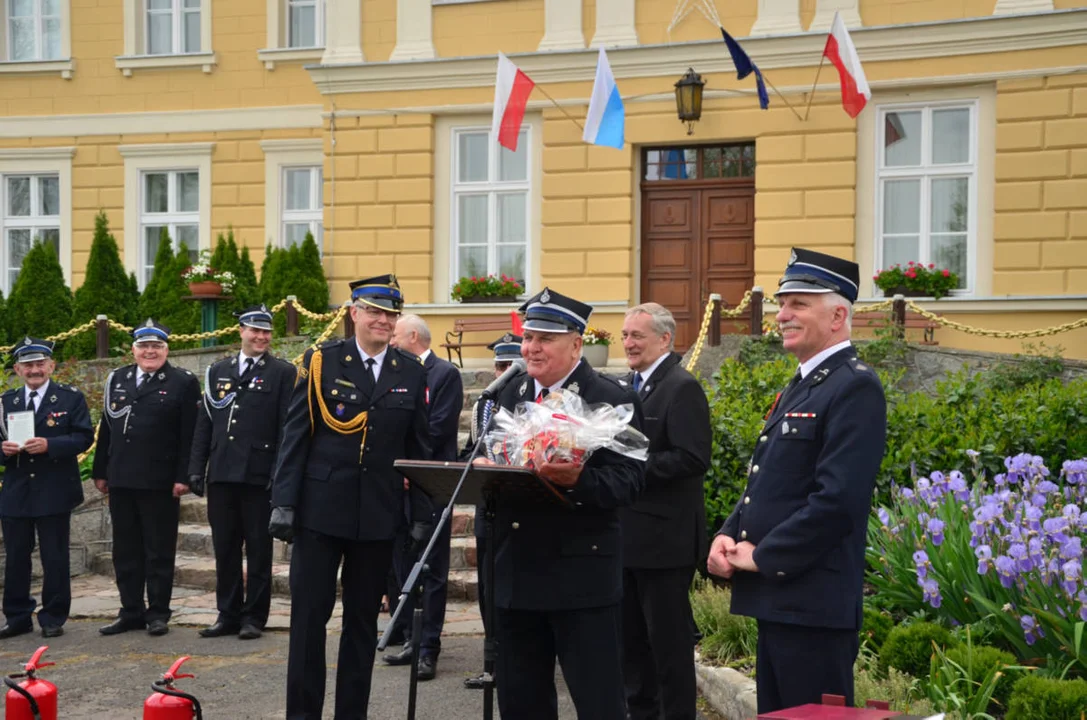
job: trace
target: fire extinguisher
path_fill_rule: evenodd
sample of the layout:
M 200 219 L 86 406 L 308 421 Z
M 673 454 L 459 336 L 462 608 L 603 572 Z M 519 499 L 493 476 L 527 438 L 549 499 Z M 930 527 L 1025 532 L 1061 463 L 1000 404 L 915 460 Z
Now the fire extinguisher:
M 47 650 L 48 646 L 38 648 L 24 667 L 24 672 L 6 676 L 3 681 L 10 689 L 6 695 L 5 703 L 6 707 L 5 720 L 57 720 L 57 689 L 54 684 L 36 677 L 37 670 L 56 664 L 51 662 L 41 662 L 41 658 Z M 16 680 L 23 677 L 28 678 L 19 684 Z
M 172 685 L 175 680 L 185 678 L 194 678 L 193 674 L 178 674 L 179 668 L 191 657 L 183 656 L 176 661 L 159 680 L 154 681 L 152 685 L 153 692 L 146 700 L 144 706 L 143 720 L 202 720 L 202 712 L 200 704 L 196 697 L 178 690 Z

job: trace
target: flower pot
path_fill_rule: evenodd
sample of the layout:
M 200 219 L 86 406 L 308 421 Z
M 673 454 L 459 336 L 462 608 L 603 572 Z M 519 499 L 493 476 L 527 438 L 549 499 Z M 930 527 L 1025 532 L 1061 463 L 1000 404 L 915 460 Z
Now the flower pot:
M 190 282 L 188 287 L 191 294 L 195 296 L 222 295 L 222 286 L 219 282 L 213 281 Z
M 912 290 L 901 286 L 890 289 L 884 289 L 883 292 L 884 297 L 892 297 L 895 295 L 901 295 L 905 297 L 920 298 L 932 296 L 923 290 Z
M 460 300 L 461 303 L 469 304 L 496 303 L 512 303 L 517 301 L 516 296 L 507 296 L 480 296 L 462 297 Z
M 601 368 L 606 366 L 608 361 L 609 345 L 593 344 L 583 346 L 583 356 L 590 365 L 595 368 Z

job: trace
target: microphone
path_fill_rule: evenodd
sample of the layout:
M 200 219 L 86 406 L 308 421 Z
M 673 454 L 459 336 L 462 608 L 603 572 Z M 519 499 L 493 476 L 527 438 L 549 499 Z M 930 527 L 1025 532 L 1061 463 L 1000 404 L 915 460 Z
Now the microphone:
M 481 399 L 490 400 L 494 400 L 501 391 L 510 381 L 513 377 L 521 371 L 525 371 L 527 367 L 524 359 L 516 359 L 506 371 L 492 382 L 481 394 Z

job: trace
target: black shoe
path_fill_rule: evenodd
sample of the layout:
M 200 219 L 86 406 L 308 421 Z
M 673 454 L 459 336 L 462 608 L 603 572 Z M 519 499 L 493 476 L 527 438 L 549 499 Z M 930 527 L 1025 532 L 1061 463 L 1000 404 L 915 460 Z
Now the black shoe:
M 426 681 L 434 679 L 436 675 L 437 658 L 433 656 L 421 656 L 419 662 L 417 676 L 417 681 Z
M 238 634 L 239 639 L 246 640 L 259 639 L 262 635 L 262 630 L 255 625 L 246 622 L 242 627 Z
M 62 636 L 64 634 L 64 630 L 62 626 L 46 626 L 41 628 L 41 634 L 43 638 L 54 638 Z
M 119 618 L 108 625 L 99 628 L 100 634 L 108 636 L 115 635 L 134 630 L 144 629 L 145 625 L 142 621 L 130 620 Z
M 32 632 L 33 626 L 15 627 L 5 624 L 0 629 L 0 639 L 6 639 L 18 636 Z
M 385 664 L 392 666 L 399 666 L 411 664 L 413 653 L 413 648 L 410 642 L 405 644 L 400 652 L 395 654 L 390 654 L 384 655 L 382 659 Z
M 150 636 L 163 636 L 169 632 L 169 628 L 167 622 L 164 620 L 156 619 L 158 620 L 153 620 L 148 623 L 147 631 Z
M 463 682 L 465 688 L 470 689 L 485 689 L 484 674 L 480 673 L 481 674 L 465 679 Z
M 216 621 L 214 624 L 203 629 L 198 632 L 199 636 L 206 638 L 210 638 L 219 637 L 236 634 L 239 630 L 239 625 L 235 624 L 226 623 L 222 621 Z

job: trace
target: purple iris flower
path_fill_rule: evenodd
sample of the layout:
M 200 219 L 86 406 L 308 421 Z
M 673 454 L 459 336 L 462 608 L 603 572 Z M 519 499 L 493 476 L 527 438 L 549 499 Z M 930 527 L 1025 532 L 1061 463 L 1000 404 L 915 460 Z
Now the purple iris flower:
M 1010 558 L 1004 555 L 998 555 L 993 561 L 1003 587 L 1010 588 L 1013 586 L 1016 572 L 1016 566 L 1014 561 Z
M 889 524 L 890 517 L 888 512 L 884 507 L 880 507 L 877 512 L 877 516 L 883 526 L 887 527 Z
M 1025 615 L 1020 618 L 1020 623 L 1024 633 L 1025 640 L 1028 645 L 1033 645 L 1037 639 L 1044 636 L 1044 632 L 1033 616 Z
M 928 521 L 927 526 L 927 530 L 929 533 L 932 541 L 935 546 L 941 545 L 944 539 L 943 531 L 946 523 L 938 519 L 934 518 Z
M 917 521 L 920 526 L 924 527 L 927 523 L 930 517 L 926 512 L 922 512 L 917 514 Z
M 956 470 L 951 472 L 949 484 L 950 489 L 953 493 L 956 500 L 960 502 L 966 502 L 969 498 L 969 489 L 966 481 L 962 473 Z
M 992 555 L 991 549 L 989 545 L 981 545 L 975 550 L 975 554 L 978 559 L 978 574 L 984 575 L 988 572 Z
M 1068 522 L 1067 518 L 1061 517 L 1056 518 L 1049 518 L 1043 522 L 1043 529 L 1048 538 L 1051 542 L 1063 544 L 1068 538 L 1065 532 L 1068 528 Z
M 1074 485 L 1081 485 L 1087 483 L 1087 459 L 1079 460 L 1068 460 L 1063 463 L 1062 468 L 1062 475 L 1066 478 L 1066 483 Z
M 1008 555 L 1015 561 L 1018 572 L 1028 572 L 1033 568 L 1033 564 L 1028 556 L 1027 548 L 1025 544 L 1021 543 L 1015 543 L 1010 545 L 1007 551 Z
M 1081 578 L 1082 568 L 1081 562 L 1077 560 L 1070 560 L 1062 565 L 1063 579 L 1060 585 L 1071 599 L 1075 595 L 1078 588 L 1078 582 Z
M 927 577 L 928 567 L 930 566 L 930 562 L 926 552 L 923 550 L 918 550 L 913 555 L 916 568 L 916 572 L 919 582 Z
M 972 449 L 966 449 L 966 454 L 970 459 L 976 463 L 979 456 L 980 456 L 980 452 Z
M 1003 473 L 996 474 L 993 479 L 994 485 L 999 488 L 1005 486 L 1007 482 L 1007 476 Z
M 1044 480 L 1037 484 L 1036 490 L 1041 493 L 1048 495 L 1058 491 L 1059 487 L 1051 481 L 1047 480 Z
M 1087 588 L 1081 589 L 1077 595 L 1077 598 L 1080 603 L 1079 616 L 1085 622 L 1087 622 Z
M 1067 504 L 1062 509 L 1062 516 L 1068 520 L 1070 526 L 1075 526 L 1080 524 L 1083 518 L 1077 505 L 1073 504 Z
M 937 582 L 933 578 L 929 578 L 920 583 L 923 590 L 923 600 L 927 602 L 934 608 L 939 608 L 942 602 L 942 599 Z
M 1060 550 L 1060 558 L 1067 560 L 1077 560 L 1081 559 L 1083 554 L 1081 537 L 1074 536 L 1062 544 Z
M 900 495 L 903 500 L 912 500 L 914 497 L 914 492 L 909 488 L 902 488 Z
M 1029 538 L 1028 547 L 1030 558 L 1036 567 L 1041 567 L 1044 563 L 1043 544 L 1041 538 L 1035 537 Z
M 1034 532 L 1040 532 L 1042 528 L 1041 524 L 1041 520 L 1043 513 L 1040 507 L 1030 506 L 1025 509 L 1025 517 L 1028 529 Z

